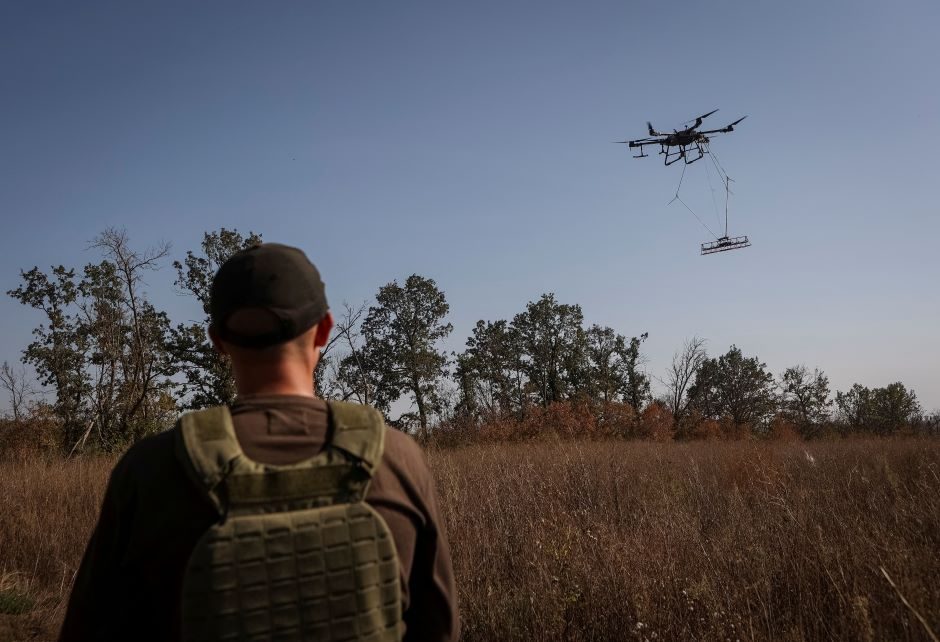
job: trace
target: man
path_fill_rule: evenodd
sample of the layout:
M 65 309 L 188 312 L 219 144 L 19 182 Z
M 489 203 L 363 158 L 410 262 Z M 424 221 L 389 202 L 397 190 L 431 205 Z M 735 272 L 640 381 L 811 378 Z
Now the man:
M 209 335 L 216 349 L 231 360 L 238 395 L 229 412 L 240 452 L 255 466 L 286 467 L 318 456 L 336 431 L 330 406 L 314 396 L 313 372 L 333 325 L 319 273 L 300 249 L 267 242 L 237 253 L 220 268 L 211 286 Z M 59 640 L 180 640 L 182 591 L 190 557 L 203 535 L 225 518 L 206 498 L 181 452 L 181 421 L 175 429 L 142 440 L 131 448 L 113 470 L 97 524 L 76 577 Z M 418 445 L 406 434 L 382 427 L 385 447 L 364 498 L 387 525 L 397 553 L 405 640 L 454 640 L 458 635 L 456 593 L 448 548 L 437 505 L 433 480 Z

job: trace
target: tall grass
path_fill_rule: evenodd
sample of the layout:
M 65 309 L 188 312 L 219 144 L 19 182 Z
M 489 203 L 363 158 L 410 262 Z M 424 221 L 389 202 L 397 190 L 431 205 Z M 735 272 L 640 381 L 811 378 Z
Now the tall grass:
M 558 441 L 477 445 L 430 451 L 455 564 L 465 640 L 816 640 L 929 640 L 928 626 L 940 631 L 940 441 L 859 439 L 818 443 Z M 53 639 L 62 614 L 62 604 L 93 524 L 112 459 L 40 460 L 0 463 L 0 593 L 24 595 L 36 603 L 27 615 L 0 615 L 0 639 Z
M 9 616 L 12 609 L 0 607 L 0 640 L 25 639 L 52 639 L 64 614 L 64 604 L 87 541 L 95 522 L 113 460 L 109 458 L 64 459 L 41 457 L 0 462 L 0 604 L 32 604 L 30 611 L 13 621 Z
M 461 591 L 465 640 L 578 640 L 744 640 L 928 640 L 926 630 L 882 575 L 883 567 L 915 610 L 937 631 L 940 624 L 940 443 L 928 441 L 853 440 L 815 444 L 566 442 L 473 447 L 432 453 Z

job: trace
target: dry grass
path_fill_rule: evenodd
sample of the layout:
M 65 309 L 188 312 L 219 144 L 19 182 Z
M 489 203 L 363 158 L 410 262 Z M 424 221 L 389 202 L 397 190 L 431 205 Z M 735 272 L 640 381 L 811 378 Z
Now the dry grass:
M 44 458 L 0 462 L 0 593 L 16 604 L 24 597 L 35 604 L 27 614 L 17 615 L 0 608 L 0 640 L 52 639 L 63 616 L 64 602 L 96 518 L 113 459 L 90 458 L 67 461 L 56 458 Z
M 753 443 L 539 442 L 473 446 L 430 452 L 453 548 L 466 640 L 617 640 L 621 639 L 776 640 L 929 640 L 925 627 L 940 628 L 940 440 L 869 440 L 810 443 Z M 52 639 L 61 615 L 61 606 L 94 520 L 112 460 L 90 459 L 68 462 L 45 460 L 0 463 L 0 594 L 24 596 L 36 603 L 28 614 L 0 615 L 0 639 Z
M 921 640 L 929 635 L 879 571 L 886 568 L 904 596 L 934 630 L 940 630 L 940 441 L 851 440 L 815 444 L 578 442 L 477 446 L 431 454 L 446 514 L 461 592 L 466 640 L 576 640 L 820 640 Z

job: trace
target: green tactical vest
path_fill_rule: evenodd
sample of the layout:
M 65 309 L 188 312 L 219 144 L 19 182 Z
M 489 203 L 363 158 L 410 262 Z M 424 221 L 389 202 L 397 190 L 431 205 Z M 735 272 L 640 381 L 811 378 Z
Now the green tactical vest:
M 324 450 L 311 459 L 285 466 L 264 465 L 247 459 L 239 446 L 227 406 L 184 414 L 179 423 L 179 453 L 221 517 L 199 540 L 187 564 L 182 591 L 182 638 L 185 642 L 279 640 L 385 641 L 401 639 L 401 595 L 397 551 L 386 523 L 364 500 L 372 476 L 382 457 L 385 429 L 380 413 L 369 407 L 346 403 L 329 403 L 330 429 Z

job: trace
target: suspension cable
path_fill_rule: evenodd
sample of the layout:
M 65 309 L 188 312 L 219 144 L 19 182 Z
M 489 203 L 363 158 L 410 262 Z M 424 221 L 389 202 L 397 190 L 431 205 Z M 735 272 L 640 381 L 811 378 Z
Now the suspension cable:
M 675 201 L 679 201 L 696 219 L 716 240 L 719 238 L 704 222 L 681 198 L 679 195 L 686 170 L 688 164 L 683 162 L 683 166 L 676 192 L 674 196 L 667 204 L 668 206 Z
M 725 177 L 729 176 L 715 153 L 711 151 L 710 144 L 708 144 L 707 148 L 715 166 L 718 171 Z
M 730 189 L 730 182 L 734 182 L 729 176 L 715 153 L 711 151 L 709 144 L 706 148 L 707 149 L 715 166 L 716 170 L 723 179 L 725 186 L 726 195 L 725 204 L 725 236 L 728 236 L 728 231 L 729 205 L 731 192 Z
M 687 164 L 684 163 L 682 169 L 682 170 L 675 194 L 673 198 L 667 205 L 671 204 L 675 200 L 679 199 L 679 193 L 681 189 L 682 183 L 683 182 Z
M 709 163 L 704 163 L 706 177 L 711 195 L 713 206 L 714 211 L 719 228 L 720 228 L 721 224 L 721 219 L 715 195 L 715 190 L 713 186 L 710 177 Z
M 713 232 L 702 220 L 682 199 L 677 196 L 674 200 L 678 200 L 698 221 L 717 241 L 719 239 L 718 235 Z

